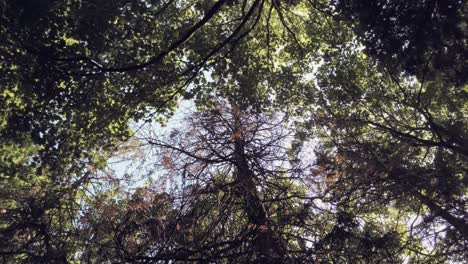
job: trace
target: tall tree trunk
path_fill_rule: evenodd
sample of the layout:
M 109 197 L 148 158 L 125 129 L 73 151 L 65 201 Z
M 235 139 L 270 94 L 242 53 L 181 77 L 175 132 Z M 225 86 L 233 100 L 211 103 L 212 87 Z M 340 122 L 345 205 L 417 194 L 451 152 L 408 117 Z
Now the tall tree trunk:
M 248 218 L 250 226 L 257 231 L 254 241 L 254 249 L 258 254 L 257 263 L 286 263 L 284 247 L 279 236 L 274 233 L 271 227 L 264 207 L 258 195 L 256 185 L 254 180 L 255 176 L 254 172 L 250 169 L 245 151 L 245 145 L 244 128 L 241 123 L 240 111 L 237 107 L 233 109 L 234 121 L 234 132 L 233 130 L 235 166 L 237 171 L 236 176 L 236 180 L 238 183 L 237 191 L 242 198 L 244 203 L 244 209 Z

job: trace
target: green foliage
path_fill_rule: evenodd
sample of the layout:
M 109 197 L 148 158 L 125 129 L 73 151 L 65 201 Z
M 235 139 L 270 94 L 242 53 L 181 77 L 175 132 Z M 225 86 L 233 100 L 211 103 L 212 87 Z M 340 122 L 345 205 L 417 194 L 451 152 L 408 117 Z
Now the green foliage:
M 391 69 L 402 70 L 409 74 L 416 75 L 421 79 L 432 79 L 433 74 L 444 75 L 445 82 L 460 85 L 466 84 L 466 66 L 464 62 L 466 58 L 466 44 L 463 40 L 467 37 L 466 20 L 466 2 L 457 0 L 407 1 L 394 0 L 390 2 L 386 1 L 373 1 L 365 0 L 349 1 L 333 0 L 334 5 L 338 11 L 337 17 L 346 21 L 353 25 L 354 31 L 366 46 L 366 51 L 380 60 L 380 63 Z
M 432 263 L 461 262 L 467 257 L 468 227 L 466 210 L 468 153 L 466 62 L 466 7 L 463 1 L 422 1 L 315 0 L 307 1 L 243 0 L 197 1 L 168 0 L 118 1 L 91 0 L 65 1 L 0 0 L 0 189 L 0 260 L 9 263 L 185 262 L 214 263 L 400 263 Z M 193 100 L 197 108 L 184 130 L 154 137 L 155 131 L 143 131 L 147 123 L 156 122 L 163 127 L 179 106 L 179 99 Z M 135 173 L 120 177 L 107 166 L 118 156 L 147 159 L 137 170 L 152 177 L 144 187 Z M 313 139 L 317 160 L 306 146 Z

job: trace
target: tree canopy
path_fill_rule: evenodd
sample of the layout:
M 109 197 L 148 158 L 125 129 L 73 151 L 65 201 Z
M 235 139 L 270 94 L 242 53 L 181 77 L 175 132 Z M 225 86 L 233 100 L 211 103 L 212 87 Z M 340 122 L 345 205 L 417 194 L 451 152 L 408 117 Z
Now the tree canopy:
M 372 0 L 225 0 L 211 1 L 165 0 L 112 1 L 0 0 L 0 229 L 0 260 L 5 263 L 464 263 L 468 258 L 468 111 L 466 2 L 457 0 Z M 188 113 L 179 113 L 187 105 L 193 106 Z

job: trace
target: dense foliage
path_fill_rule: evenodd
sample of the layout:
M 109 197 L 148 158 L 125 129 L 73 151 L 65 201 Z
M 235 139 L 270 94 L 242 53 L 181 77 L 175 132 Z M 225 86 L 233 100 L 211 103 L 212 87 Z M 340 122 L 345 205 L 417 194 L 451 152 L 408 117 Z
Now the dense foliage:
M 108 1 L 0 0 L 0 217 L 0 262 L 9 263 L 461 263 L 468 259 L 468 111 L 466 3 L 458 0 L 348 0 L 230 0 L 208 1 L 170 0 Z M 177 121 L 170 117 L 185 105 L 195 105 Z

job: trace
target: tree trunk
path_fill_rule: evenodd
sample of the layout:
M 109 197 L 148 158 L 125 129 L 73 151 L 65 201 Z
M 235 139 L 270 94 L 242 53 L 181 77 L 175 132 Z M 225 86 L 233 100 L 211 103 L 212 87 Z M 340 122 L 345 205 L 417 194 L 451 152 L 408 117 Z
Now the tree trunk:
M 275 235 L 269 223 L 265 209 L 257 193 L 255 182 L 255 174 L 250 168 L 244 146 L 244 140 L 243 127 L 240 118 L 240 111 L 234 108 L 234 132 L 233 130 L 235 166 L 237 171 L 236 175 L 237 187 L 237 191 L 243 200 L 244 204 L 244 209 L 247 215 L 251 228 L 256 229 L 256 236 L 254 240 L 254 249 L 258 254 L 257 259 L 257 263 L 286 263 L 284 247 L 279 236 Z

